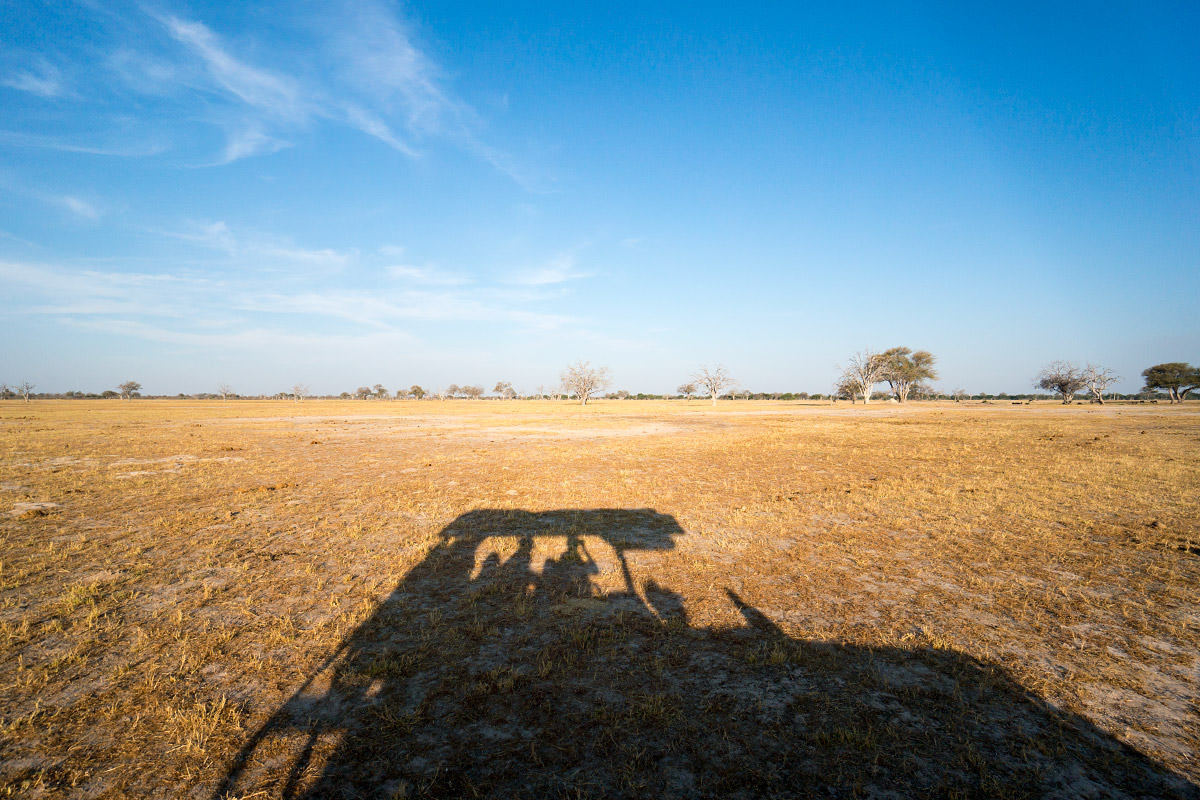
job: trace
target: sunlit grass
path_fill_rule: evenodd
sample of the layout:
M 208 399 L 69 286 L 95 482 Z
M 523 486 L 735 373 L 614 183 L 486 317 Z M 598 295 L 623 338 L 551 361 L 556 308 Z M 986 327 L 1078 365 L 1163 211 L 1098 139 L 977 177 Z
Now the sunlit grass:
M 941 650 L 1002 667 L 1024 688 L 1199 782 L 1197 725 L 1200 557 L 1200 416 L 1185 408 L 932 405 L 854 407 L 813 403 L 599 401 L 586 407 L 554 402 L 308 402 L 93 401 L 0 403 L 0 733 L 8 742 L 0 772 L 0 794 L 173 796 L 179 783 L 216 786 L 246 737 L 297 690 L 435 547 L 444 526 L 476 509 L 650 509 L 675 519 L 683 531 L 672 550 L 631 550 L 623 555 L 639 596 L 651 608 L 658 585 L 679 596 L 680 610 L 656 608 L 663 638 L 742 628 L 746 623 L 730 591 L 788 636 L 744 649 L 746 668 L 784 669 L 815 657 L 788 642 L 830 642 L 853 647 Z M 464 690 L 482 702 L 571 671 L 621 648 L 630 630 L 619 613 L 594 621 L 627 586 L 612 544 L 584 535 L 585 555 L 567 546 L 574 533 L 565 523 L 530 548 L 531 565 L 595 563 L 587 595 L 540 599 L 522 586 L 485 585 L 453 607 L 413 607 L 419 644 L 366 662 L 354 681 L 393 681 L 436 663 L 449 626 L 470 646 L 504 633 L 490 604 L 505 602 L 505 619 L 531 625 L 549 613 L 561 637 L 523 664 L 460 665 Z M 666 684 L 595 708 L 596 737 L 628 725 L 686 728 L 683 701 Z M 807 735 L 811 746 L 871 749 L 892 734 L 850 718 Z M 377 723 L 401 734 L 429 723 L 428 709 L 382 706 Z M 477 555 L 473 576 L 519 552 L 519 538 L 496 536 Z M 632 760 L 625 787 L 635 790 L 638 770 Z

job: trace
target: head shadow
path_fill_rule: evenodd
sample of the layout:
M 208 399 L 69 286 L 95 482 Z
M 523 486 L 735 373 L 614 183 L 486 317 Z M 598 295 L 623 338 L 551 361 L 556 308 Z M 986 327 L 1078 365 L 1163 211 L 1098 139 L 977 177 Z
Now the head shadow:
M 395 797 L 743 797 L 875 794 L 966 796 L 1123 796 L 1200 797 L 1198 788 L 1076 716 L 1059 711 L 1017 685 L 1002 668 L 947 650 L 862 647 L 793 638 L 714 576 L 713 592 L 738 610 L 744 625 L 711 629 L 692 624 L 682 596 L 663 584 L 663 576 L 635 573 L 627 556 L 638 551 L 671 551 L 684 532 L 672 517 L 647 509 L 523 511 L 482 509 L 463 514 L 441 532 L 439 541 L 373 612 L 250 738 L 228 768 L 213 798 L 234 798 L 253 790 L 284 798 Z

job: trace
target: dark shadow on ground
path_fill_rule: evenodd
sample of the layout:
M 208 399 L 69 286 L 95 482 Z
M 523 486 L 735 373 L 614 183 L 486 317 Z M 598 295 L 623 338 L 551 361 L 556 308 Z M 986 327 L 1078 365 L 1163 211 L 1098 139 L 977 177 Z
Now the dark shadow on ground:
M 1017 686 L 1000 667 L 944 650 L 865 649 L 790 638 L 761 613 L 726 589 L 747 624 L 742 629 L 716 630 L 692 627 L 680 597 L 648 576 L 632 576 L 623 556 L 632 549 L 669 549 L 683 532 L 673 518 L 647 510 L 540 511 L 480 510 L 463 515 L 443 531 L 441 541 L 313 677 L 251 737 L 229 770 L 214 797 L 358 798 L 377 797 L 781 797 L 810 796 L 1199 797 L 1197 788 L 1077 717 L 1057 711 Z M 619 571 L 623 590 L 598 597 L 593 581 L 604 563 Z M 541 564 L 532 563 L 536 538 L 562 536 L 562 552 Z M 495 537 L 510 537 L 504 559 L 493 552 Z

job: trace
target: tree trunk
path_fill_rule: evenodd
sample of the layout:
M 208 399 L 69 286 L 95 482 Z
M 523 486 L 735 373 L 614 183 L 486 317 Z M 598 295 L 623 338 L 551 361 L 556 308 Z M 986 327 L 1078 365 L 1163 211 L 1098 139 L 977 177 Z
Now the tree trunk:
M 712 406 L 715 407 L 716 405 L 717 400 L 717 396 L 716 392 L 713 392 L 711 396 L 712 402 Z

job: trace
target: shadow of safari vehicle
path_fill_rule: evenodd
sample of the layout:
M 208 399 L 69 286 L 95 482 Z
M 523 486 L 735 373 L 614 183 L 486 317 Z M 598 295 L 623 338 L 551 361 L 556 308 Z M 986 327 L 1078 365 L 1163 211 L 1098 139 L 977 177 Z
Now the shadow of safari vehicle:
M 740 797 L 857 796 L 1198 797 L 1197 788 L 1077 717 L 1057 711 L 1019 686 L 1000 668 L 948 650 L 873 648 L 791 638 L 730 589 L 724 593 L 746 623 L 734 628 L 692 626 L 683 599 L 650 575 L 635 575 L 626 554 L 641 550 L 671 551 L 684 532 L 673 518 L 648 509 L 523 511 L 483 509 L 464 514 L 443 530 L 440 540 L 374 611 L 246 742 L 213 797 L 349 798 L 354 797 Z

